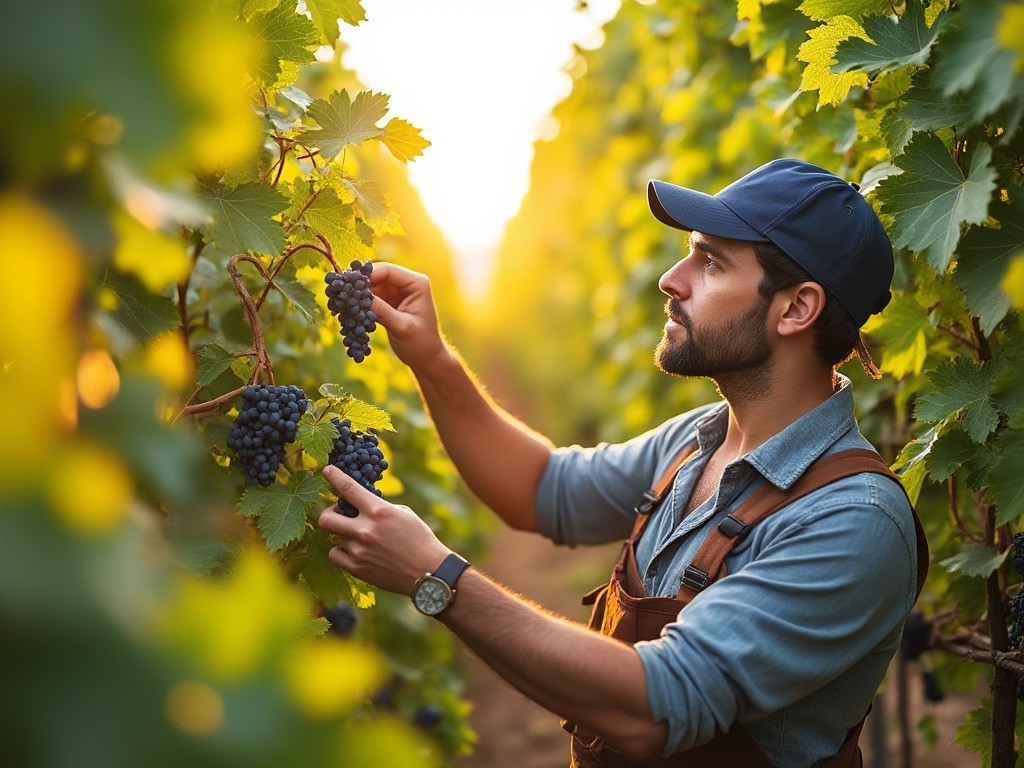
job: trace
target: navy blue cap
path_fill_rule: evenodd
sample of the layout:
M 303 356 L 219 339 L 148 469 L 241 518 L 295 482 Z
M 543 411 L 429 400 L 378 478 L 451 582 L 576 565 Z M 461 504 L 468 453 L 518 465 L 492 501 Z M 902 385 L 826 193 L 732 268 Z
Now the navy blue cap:
M 860 328 L 870 315 L 881 311 L 891 299 L 889 289 L 895 268 L 891 243 L 876 213 L 853 184 L 816 165 L 792 159 L 780 159 L 765 164 L 712 195 L 652 179 L 647 187 L 650 208 L 657 219 L 670 227 L 738 240 L 774 243 L 814 279 L 834 295 Z

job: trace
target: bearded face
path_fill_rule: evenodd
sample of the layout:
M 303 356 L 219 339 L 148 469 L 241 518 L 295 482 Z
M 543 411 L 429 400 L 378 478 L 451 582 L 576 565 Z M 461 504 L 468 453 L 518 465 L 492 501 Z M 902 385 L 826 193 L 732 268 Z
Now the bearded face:
M 740 315 L 722 316 L 697 326 L 678 300 L 671 299 L 666 302 L 666 313 L 670 319 L 663 336 L 655 350 L 655 363 L 663 371 L 672 375 L 709 377 L 716 380 L 732 374 L 753 371 L 765 365 L 773 356 L 766 329 L 766 320 L 771 298 L 759 295 L 754 305 Z

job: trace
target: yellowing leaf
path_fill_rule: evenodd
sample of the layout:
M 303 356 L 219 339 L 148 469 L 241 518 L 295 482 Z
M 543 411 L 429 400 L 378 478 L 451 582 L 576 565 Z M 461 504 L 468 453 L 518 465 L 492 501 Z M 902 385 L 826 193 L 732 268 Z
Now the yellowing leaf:
M 120 374 L 109 353 L 105 349 L 97 348 L 82 353 L 76 372 L 76 381 L 78 397 L 84 405 L 90 408 L 101 408 L 107 405 L 116 395 L 120 388 Z
M 134 489 L 131 477 L 119 458 L 104 447 L 77 445 L 57 457 L 48 478 L 48 496 L 59 519 L 76 532 L 87 535 L 96 535 L 110 532 L 119 526 L 126 517 L 133 497 Z
M 325 718 L 340 715 L 355 706 L 383 681 L 384 665 L 381 658 L 371 648 L 355 643 L 326 638 L 299 649 L 286 658 L 283 671 L 286 690 L 299 707 L 314 717 Z
M 276 561 L 261 547 L 249 546 L 242 551 L 231 574 L 222 581 L 206 580 L 184 575 L 165 621 L 165 637 L 176 651 L 192 661 L 211 678 L 226 681 L 241 681 L 269 668 L 279 650 L 293 646 L 307 629 L 310 608 L 308 594 L 287 580 Z
M 852 37 L 871 42 L 860 24 L 849 16 L 836 16 L 827 23 L 808 32 L 810 39 L 800 46 L 797 58 L 807 64 L 802 76 L 800 87 L 801 91 L 818 90 L 819 94 L 817 106 L 837 105 L 845 99 L 852 87 L 866 85 L 868 80 L 867 73 L 851 72 L 836 74 L 830 68 L 837 63 L 836 52 L 840 43 Z
M 1001 287 L 1009 297 L 1012 305 L 1015 309 L 1020 309 L 1024 308 L 1024 252 L 1015 256 L 1011 262 L 1001 283 Z
M 114 263 L 120 270 L 137 276 L 150 292 L 159 293 L 170 285 L 180 282 L 187 276 L 191 267 L 191 260 L 181 239 L 148 228 L 123 211 L 118 211 L 114 218 L 114 226 L 118 241 L 114 253 Z
M 180 390 L 191 382 L 193 374 L 193 360 L 179 330 L 172 330 L 164 333 L 154 339 L 147 347 L 145 353 L 145 368 L 151 375 L 163 381 L 170 390 Z
M 398 160 L 405 162 L 412 160 L 422 154 L 423 150 L 432 143 L 422 137 L 420 130 L 401 118 L 392 118 L 385 126 L 381 140 Z
M 59 220 L 24 196 L 0 196 L 0 324 L 0 421 L 6 439 L 0 440 L 0 487 L 14 488 L 34 480 L 56 452 L 67 424 L 67 412 L 61 410 L 62 393 L 74 377 L 76 361 L 77 318 L 73 317 L 80 289 L 81 263 L 77 245 Z
M 1014 69 L 1018 75 L 1024 74 L 1024 2 L 1017 2 L 1005 4 L 1001 10 L 1000 20 L 996 28 L 996 40 L 1002 47 L 1015 52 Z

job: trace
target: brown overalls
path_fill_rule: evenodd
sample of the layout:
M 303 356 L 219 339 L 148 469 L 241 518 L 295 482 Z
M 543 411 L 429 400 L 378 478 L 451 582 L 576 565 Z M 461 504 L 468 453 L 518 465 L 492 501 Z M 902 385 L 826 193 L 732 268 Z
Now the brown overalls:
M 754 524 L 797 499 L 836 480 L 864 472 L 882 474 L 898 480 L 878 454 L 872 451 L 854 448 L 818 460 L 785 492 L 766 482 L 710 533 L 685 571 L 682 583 L 676 597 L 646 597 L 635 559 L 635 545 L 655 508 L 672 484 L 677 472 L 697 447 L 689 446 L 637 505 L 637 519 L 630 537 L 626 540 L 609 582 L 583 597 L 584 604 L 593 604 L 590 628 L 628 644 L 658 638 L 665 625 L 676 620 L 679 612 L 705 587 L 726 575 L 725 558 Z M 726 733 L 718 732 L 710 741 L 669 757 L 632 761 L 604 744 L 601 738 L 563 720 L 563 727 L 572 734 L 571 756 L 573 768 L 623 767 L 627 768 L 774 768 L 742 726 L 736 724 Z M 839 751 L 823 768 L 861 768 L 863 760 L 857 743 L 864 720 L 851 730 Z M 923 530 L 915 512 L 918 563 L 917 594 L 921 591 L 928 568 L 928 552 Z

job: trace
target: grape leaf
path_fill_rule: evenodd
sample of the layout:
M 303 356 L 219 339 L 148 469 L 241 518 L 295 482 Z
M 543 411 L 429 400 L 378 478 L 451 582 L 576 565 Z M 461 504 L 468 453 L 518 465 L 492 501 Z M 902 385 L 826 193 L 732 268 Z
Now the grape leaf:
M 229 369 L 234 358 L 233 353 L 216 343 L 209 343 L 198 348 L 197 353 L 199 360 L 195 376 L 196 384 L 201 387 L 207 386 L 226 370 Z
M 306 453 L 319 465 L 326 465 L 338 434 L 336 426 L 328 419 L 315 422 L 305 416 L 299 423 L 297 430 L 296 439 Z
M 836 105 L 845 99 L 852 87 L 866 85 L 868 81 L 867 74 L 860 72 L 838 74 L 832 70 L 832 65 L 836 63 L 835 54 L 840 43 L 852 37 L 867 38 L 863 28 L 853 19 L 847 16 L 835 16 L 826 24 L 808 31 L 809 40 L 805 41 L 798 50 L 797 58 L 807 64 L 802 74 L 800 91 L 819 90 L 817 108 L 827 105 Z
M 249 381 L 252 374 L 256 367 L 256 360 L 254 356 L 236 357 L 231 363 L 230 367 L 233 373 L 243 382 Z
M 303 64 L 315 61 L 313 50 L 320 40 L 315 24 L 304 16 L 296 13 L 294 5 L 284 1 L 268 12 L 254 15 L 247 21 L 252 37 L 260 43 L 263 55 L 255 64 L 254 78 L 264 86 L 274 85 L 282 71 L 281 61 Z
M 935 83 L 947 95 L 962 93 L 973 113 L 971 124 L 980 123 L 984 118 L 1005 106 L 1008 114 L 1005 124 L 1008 138 L 1017 130 L 1024 105 L 1024 80 L 1014 75 L 1014 53 L 995 43 L 994 39 L 1000 20 L 1000 5 L 996 3 L 974 3 L 969 10 L 958 15 L 956 26 L 943 36 L 935 67 Z
M 893 157 L 901 155 L 909 142 L 914 132 L 914 127 L 911 122 L 903 118 L 901 108 L 887 110 L 880 120 L 879 132 L 888 150 Z
M 1024 517 L 1024 443 L 1024 431 L 1016 429 L 1006 429 L 996 442 L 996 458 L 986 476 L 989 498 L 998 507 L 997 523 L 1004 524 Z
M 305 5 L 318 29 L 331 45 L 335 45 L 339 38 L 339 19 L 350 25 L 356 25 L 367 18 L 359 0 L 306 0 Z
M 420 130 L 401 118 L 392 118 L 385 126 L 381 140 L 398 160 L 405 162 L 412 160 L 421 155 L 426 147 L 432 143 L 422 137 Z
M 129 333 L 141 342 L 147 342 L 158 335 L 179 325 L 181 320 L 174 302 L 166 296 L 150 293 L 138 278 L 130 274 L 109 270 L 104 279 L 102 286 L 116 294 L 117 305 L 112 313 L 115 320 Z
M 913 131 L 933 131 L 948 127 L 969 125 L 973 113 L 963 98 L 951 97 L 932 87 L 928 80 L 922 80 L 905 94 L 906 104 L 901 111 L 901 117 L 910 123 Z
M 804 0 L 797 9 L 814 21 L 827 21 L 834 17 L 842 15 L 853 17 L 860 17 L 868 13 L 876 13 L 887 7 L 886 0 Z
M 232 254 L 250 251 L 263 254 L 278 254 L 284 246 L 285 236 L 281 225 L 272 218 L 286 209 L 288 204 L 287 198 L 275 189 L 253 182 L 235 188 L 213 187 L 203 187 L 200 192 L 213 216 L 213 221 L 206 230 L 207 239 L 217 243 L 225 253 Z
M 336 255 L 341 256 L 346 264 L 353 259 L 368 260 L 373 258 L 374 252 L 372 248 L 359 233 L 359 224 L 356 219 L 354 206 L 350 203 L 342 201 L 337 194 L 336 188 L 332 186 L 321 189 L 312 203 L 305 207 L 302 218 L 308 228 L 327 239 Z M 343 187 L 347 193 L 349 188 Z M 307 235 L 314 239 L 314 235 Z
M 362 91 L 351 102 L 347 90 L 334 91 L 326 100 L 318 99 L 312 103 L 305 115 L 315 121 L 320 129 L 309 129 L 299 134 L 299 141 L 318 147 L 324 157 L 337 157 L 347 144 L 358 144 L 368 139 L 380 138 L 385 132 L 375 124 L 387 113 L 389 97 L 385 94 Z
M 302 577 L 316 597 L 327 606 L 334 606 L 348 594 L 350 589 L 346 573 L 330 563 L 327 555 L 334 544 L 333 538 L 319 527 L 315 527 L 306 537 L 306 563 L 302 571 Z
M 341 402 L 349 397 L 342 386 L 337 384 L 328 382 L 321 385 L 317 390 L 333 405 Z
M 259 528 L 270 551 L 277 551 L 290 542 L 300 537 L 305 529 L 307 510 L 322 501 L 321 496 L 331 492 L 329 484 L 319 473 L 312 473 L 289 485 L 275 484 L 265 488 L 254 486 L 247 489 L 238 504 L 239 514 L 244 517 L 257 517 Z
M 976 227 L 968 231 L 960 241 L 955 271 L 953 276 L 954 282 L 964 291 L 970 311 L 978 317 L 983 331 L 987 334 L 991 333 L 1010 308 L 1010 299 L 1000 286 L 1014 255 L 1024 252 L 1024 198 L 1019 194 L 1019 199 L 1013 199 L 1008 203 L 997 201 L 991 207 L 989 215 L 998 221 L 1000 227 Z
M 921 372 L 927 355 L 927 334 L 933 328 L 926 309 L 914 296 L 897 293 L 882 314 L 872 316 L 864 328 L 864 332 L 878 337 L 883 343 L 880 368 L 898 378 L 902 378 L 908 374 L 917 374 Z
M 965 222 L 978 225 L 985 220 L 991 194 L 995 187 L 996 172 L 989 164 L 992 152 L 990 144 L 979 144 L 970 158 L 970 167 L 966 178 L 938 137 L 928 132 L 915 135 L 903 155 L 893 160 L 904 172 L 883 180 L 878 187 L 877 196 L 883 211 L 894 216 L 890 234 L 894 247 L 903 247 L 926 254 L 928 261 L 937 272 L 942 273 L 948 266 L 960 236 L 960 225 Z
M 949 573 L 960 572 L 968 576 L 985 578 L 1002 565 L 1009 551 L 1008 550 L 998 554 L 993 548 L 966 542 L 958 554 L 939 562 Z
M 926 462 L 929 477 L 938 482 L 944 481 L 972 457 L 979 448 L 964 431 L 958 427 L 953 427 L 944 432 L 933 444 Z
M 932 427 L 919 437 L 913 440 L 903 447 L 897 456 L 891 468 L 899 477 L 905 489 L 912 504 L 916 504 L 926 473 L 926 462 L 937 436 L 938 432 L 936 427 Z
M 396 212 L 384 192 L 375 183 L 345 178 L 338 182 L 353 194 L 362 211 L 365 222 L 379 234 L 391 234 L 400 235 L 404 232 Z
M 925 4 L 920 0 L 908 0 L 902 16 L 895 20 L 884 14 L 875 15 L 865 19 L 863 27 L 868 39 L 851 39 L 841 42 L 835 54 L 837 62 L 832 72 L 845 73 L 855 69 L 870 72 L 895 70 L 910 64 L 922 66 L 927 62 L 930 50 L 940 32 L 952 17 L 950 13 L 940 13 L 929 29 L 925 17 Z
M 963 429 L 977 443 L 982 443 L 998 424 L 998 414 L 993 405 L 990 396 L 993 373 L 992 366 L 980 365 L 965 357 L 959 357 L 952 361 L 942 363 L 928 375 L 933 389 L 921 395 L 917 403 L 914 414 L 917 419 L 930 423 L 934 423 L 950 418 L 963 411 Z
M 340 414 L 342 418 L 351 420 L 353 428 L 362 431 L 378 431 L 382 430 L 395 431 L 389 414 L 378 407 L 353 397 L 348 397 L 340 406 Z
M 273 286 L 285 296 L 302 314 L 311 323 L 319 324 L 323 319 L 323 311 L 317 302 L 315 295 L 301 282 L 297 278 L 279 275 L 273 279 Z

